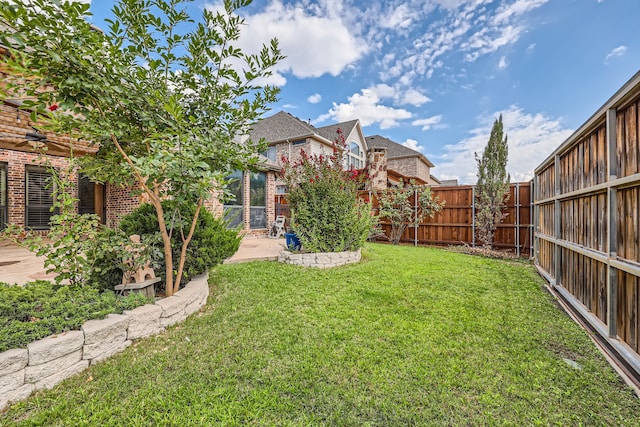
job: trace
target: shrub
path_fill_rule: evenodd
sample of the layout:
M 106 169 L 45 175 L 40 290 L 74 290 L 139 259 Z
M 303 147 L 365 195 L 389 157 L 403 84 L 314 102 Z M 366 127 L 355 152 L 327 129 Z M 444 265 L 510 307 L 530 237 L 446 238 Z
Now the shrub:
M 359 171 L 354 169 L 343 171 L 342 166 L 345 143 L 342 133 L 338 129 L 338 137 L 334 145 L 332 154 L 328 156 L 320 155 L 309 155 L 302 149 L 300 153 L 301 159 L 291 163 L 288 158 L 283 157 L 284 168 L 283 170 L 284 178 L 289 188 L 289 199 L 292 215 L 292 226 L 306 251 L 313 252 L 335 252 L 359 249 L 365 242 L 375 222 L 375 218 L 371 214 L 371 205 L 357 199 L 357 192 L 360 175 Z
M 215 218 L 208 210 L 202 208 L 192 240 L 188 247 L 181 286 L 183 286 L 194 276 L 205 272 L 232 255 L 238 250 L 241 238 L 237 229 L 229 229 L 227 221 Z M 120 229 L 129 235 L 138 234 L 143 238 L 143 243 L 151 248 L 152 266 L 159 277 L 165 279 L 165 265 L 163 251 L 163 245 L 160 235 L 156 211 L 152 205 L 144 204 L 121 220 Z M 182 243 L 181 230 L 189 226 L 182 220 L 193 218 L 195 206 L 182 206 L 179 210 L 171 200 L 163 201 L 166 222 L 171 234 L 173 254 L 173 260 L 179 259 Z
M 403 185 L 392 187 L 378 194 L 379 208 L 380 217 L 388 220 L 391 224 L 391 231 L 388 239 L 395 245 L 399 243 L 406 228 L 410 225 L 415 227 L 419 225 L 428 217 L 432 217 L 443 208 L 444 202 L 440 202 L 438 198 L 432 196 L 430 187 L 422 185 L 416 185 L 415 180 L 411 180 Z
M 24 287 L 0 283 L 0 352 L 10 349 L 24 347 L 31 342 L 48 336 L 70 330 L 79 329 L 82 324 L 88 320 L 104 318 L 107 314 L 123 312 L 151 302 L 142 295 L 133 293 L 123 297 L 110 292 L 100 292 L 96 289 L 89 287 L 53 285 L 45 281 L 28 282 Z
M 133 263 L 128 269 L 135 269 L 145 264 L 150 258 L 151 248 L 131 242 L 127 234 L 118 229 L 113 229 L 106 227 L 101 227 L 96 235 L 94 240 L 87 250 L 87 256 L 92 262 L 92 266 L 86 278 L 88 284 L 96 288 L 101 291 L 106 290 L 113 290 L 114 286 L 122 283 L 123 273 L 127 267 L 123 260 L 130 258 L 131 248 L 135 245 L 138 256 Z

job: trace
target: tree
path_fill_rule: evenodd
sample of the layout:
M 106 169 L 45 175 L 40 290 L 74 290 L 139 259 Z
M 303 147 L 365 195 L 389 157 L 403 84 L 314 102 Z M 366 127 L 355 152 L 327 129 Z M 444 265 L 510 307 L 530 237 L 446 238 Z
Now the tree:
M 510 177 L 506 170 L 508 155 L 507 136 L 503 134 L 502 115 L 494 122 L 489 140 L 481 157 L 474 153 L 478 168 L 475 196 L 476 200 L 476 216 L 475 220 L 476 238 L 486 247 L 492 247 L 494 233 L 498 225 L 504 218 L 503 208 L 508 200 Z
M 407 184 L 392 187 L 378 194 L 379 212 L 380 217 L 388 220 L 391 224 L 391 231 L 388 238 L 394 245 L 398 244 L 406 228 L 410 225 L 416 227 L 422 223 L 428 217 L 433 217 L 436 213 L 442 209 L 443 203 L 439 202 L 438 198 L 432 196 L 430 187 L 422 185 L 417 185 L 414 180 L 410 180 Z
M 103 32 L 88 24 L 89 6 L 82 2 L 54 0 L 16 0 L 11 2 L 0 2 L 0 42 L 10 51 L 5 68 L 11 77 L 0 91 L 2 96 L 25 99 L 23 107 L 32 110 L 32 121 L 45 116 L 41 126 L 58 133 L 69 135 L 70 141 L 81 139 L 99 145 L 98 155 L 85 159 L 84 169 L 94 180 L 137 187 L 155 208 L 163 241 L 166 264 L 166 294 L 171 295 L 179 288 L 186 252 L 204 202 L 216 190 L 223 190 L 224 180 L 235 169 L 256 165 L 258 143 L 236 143 L 233 138 L 247 133 L 249 128 L 276 98 L 279 89 L 255 83 L 271 75 L 270 69 L 282 58 L 275 38 L 256 54 L 247 54 L 234 46 L 244 20 L 236 14 L 237 9 L 250 4 L 251 0 L 224 0 L 224 11 L 215 13 L 205 9 L 202 22 L 194 23 L 183 8 L 189 0 L 121 0 L 113 9 L 107 32 Z M 185 227 L 173 227 L 160 201 L 167 198 L 173 199 L 177 205 L 196 205 L 195 214 Z M 171 246 L 171 233 L 180 233 L 182 245 L 175 275 Z

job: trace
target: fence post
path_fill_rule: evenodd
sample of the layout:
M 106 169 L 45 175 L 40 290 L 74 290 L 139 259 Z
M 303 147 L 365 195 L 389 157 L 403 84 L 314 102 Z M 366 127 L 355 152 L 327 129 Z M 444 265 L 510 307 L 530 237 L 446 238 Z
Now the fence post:
M 554 194 L 555 192 L 554 211 L 554 237 L 557 241 L 561 240 L 561 203 L 558 198 L 561 192 L 560 177 L 560 157 L 557 153 L 554 158 L 555 179 Z M 555 286 L 559 286 L 561 283 L 561 277 L 562 271 L 561 267 L 562 253 L 562 247 L 556 242 L 554 245 L 554 258 L 553 262 L 554 266 Z
M 609 109 L 606 114 L 607 158 L 607 171 L 606 178 L 608 182 L 607 189 L 607 227 L 608 237 L 606 242 L 608 255 L 607 272 L 607 324 L 609 337 L 615 338 L 617 335 L 617 298 L 618 278 L 617 269 L 611 266 L 611 260 L 616 258 L 617 247 L 618 243 L 617 238 L 617 188 L 611 186 L 610 182 L 617 178 L 618 170 L 617 166 L 616 147 L 617 130 L 616 126 L 617 114 L 615 109 Z
M 472 208 L 472 247 L 476 247 L 475 242 L 476 237 L 475 234 L 475 186 L 476 185 L 472 186 L 472 202 L 471 200 Z
M 516 207 L 516 213 L 515 230 L 516 234 L 515 239 L 516 246 L 517 256 L 520 257 L 520 233 L 519 235 L 520 229 L 520 184 L 521 183 L 517 182 L 515 187 Z
M 536 257 L 536 250 L 535 233 L 537 229 L 538 217 L 538 212 L 537 205 L 535 205 L 536 197 L 537 186 L 536 181 L 538 177 L 537 174 L 530 182 L 530 219 L 528 227 L 529 235 L 529 241 L 530 259 L 534 259 L 534 263 L 539 264 L 539 261 Z
M 417 189 L 414 189 L 414 246 L 418 246 L 418 238 L 417 234 L 418 230 L 418 220 L 417 222 L 418 206 Z

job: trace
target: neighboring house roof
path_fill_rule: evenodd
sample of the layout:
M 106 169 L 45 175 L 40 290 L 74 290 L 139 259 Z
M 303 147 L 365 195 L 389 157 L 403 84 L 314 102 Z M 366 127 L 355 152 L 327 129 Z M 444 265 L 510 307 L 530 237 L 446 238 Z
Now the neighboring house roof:
M 321 136 L 333 142 L 336 140 L 337 134 L 338 129 L 340 129 L 345 137 L 351 134 L 352 130 L 357 126 L 358 120 L 353 120 L 345 122 L 326 126 L 320 128 L 316 128 L 316 132 Z
M 281 111 L 273 115 L 262 119 L 253 125 L 248 138 L 256 142 L 263 138 L 270 145 L 282 142 L 292 142 L 304 138 L 313 137 L 329 144 L 333 143 L 337 137 L 337 130 L 340 129 L 345 137 L 349 136 L 359 123 L 358 119 L 317 128 L 310 124 L 284 111 Z
M 253 141 L 258 141 L 263 138 L 266 142 L 272 143 L 286 141 L 293 141 L 300 138 L 304 138 L 316 134 L 317 130 L 311 125 L 299 119 L 288 113 L 281 111 L 269 117 L 260 120 L 252 126 L 249 137 Z
M 388 159 L 394 159 L 412 157 L 417 157 L 430 167 L 434 167 L 434 164 L 425 156 L 419 152 L 388 139 L 379 135 L 375 135 L 366 137 L 366 141 L 369 148 L 383 148 L 387 150 Z

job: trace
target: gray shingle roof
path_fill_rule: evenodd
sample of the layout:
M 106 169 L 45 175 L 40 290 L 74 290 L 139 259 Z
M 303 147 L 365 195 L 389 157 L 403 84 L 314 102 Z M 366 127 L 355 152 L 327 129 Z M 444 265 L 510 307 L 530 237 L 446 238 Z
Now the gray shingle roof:
M 336 130 L 340 129 L 345 136 L 350 134 L 358 122 L 358 120 L 352 120 L 346 122 L 325 126 L 320 128 L 316 128 L 318 135 L 322 136 L 333 143 L 338 135 Z
M 278 142 L 288 140 L 292 140 L 309 136 L 317 133 L 317 130 L 311 125 L 283 111 L 281 111 L 271 116 L 262 119 L 253 125 L 252 129 L 249 135 L 250 139 L 257 142 L 262 138 L 267 142 Z
M 421 158 L 429 167 L 434 167 L 433 163 L 425 156 L 419 152 L 388 139 L 379 135 L 375 135 L 373 136 L 367 136 L 366 141 L 369 148 L 383 148 L 387 150 L 387 154 L 389 159 L 404 157 L 410 157 L 412 156 Z

